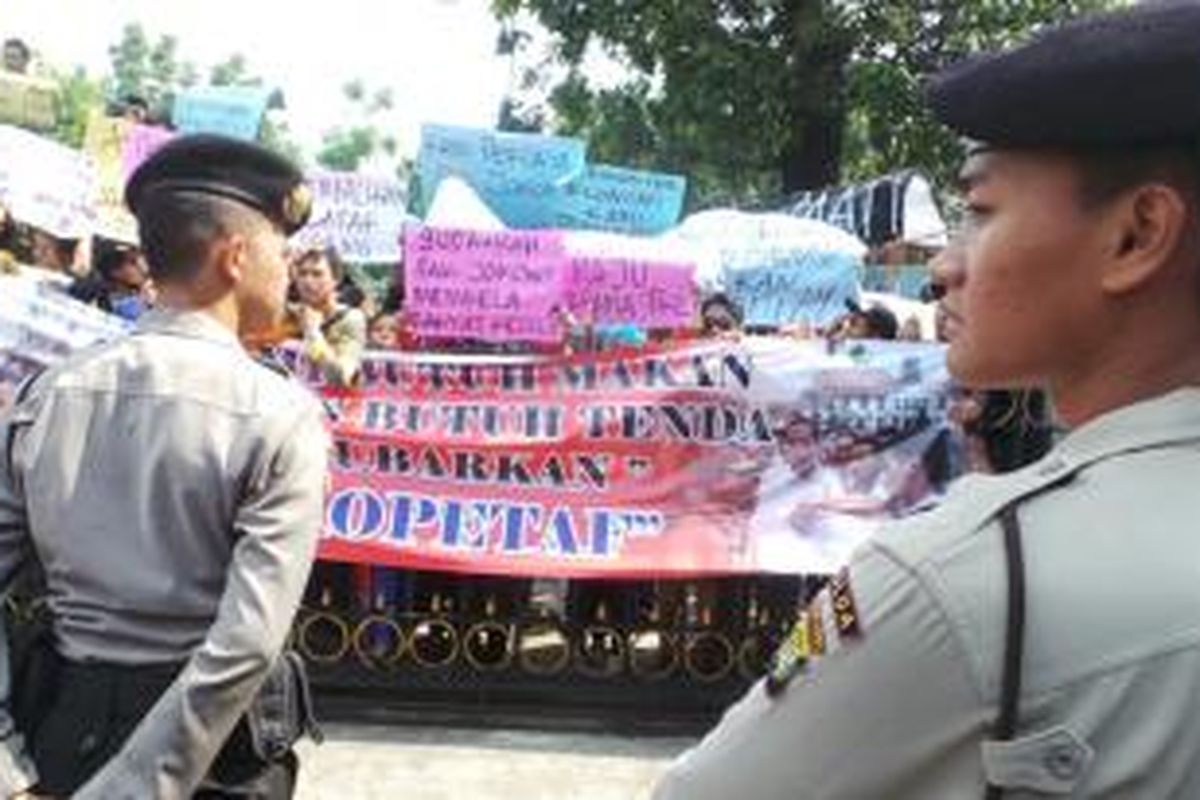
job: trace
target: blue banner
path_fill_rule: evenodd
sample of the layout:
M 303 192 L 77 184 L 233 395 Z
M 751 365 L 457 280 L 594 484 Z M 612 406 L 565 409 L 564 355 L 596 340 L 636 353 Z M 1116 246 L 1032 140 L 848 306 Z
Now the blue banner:
M 581 178 L 567 185 L 558 199 L 554 222 L 556 227 L 605 231 L 627 234 L 659 235 L 676 225 L 682 212 L 687 183 L 683 176 L 629 169 L 606 165 L 591 165 Z
M 554 210 L 557 198 L 569 183 L 583 175 L 586 161 L 586 145 L 579 139 L 529 134 L 503 133 L 481 129 L 427 124 L 422 126 L 422 135 L 417 164 L 423 208 L 428 208 L 442 179 L 452 175 L 460 177 L 472 187 L 506 225 L 516 228 L 540 228 L 555 226 Z
M 262 120 L 271 92 L 261 87 L 201 87 L 184 90 L 176 96 L 173 113 L 173 121 L 176 128 L 183 133 L 213 133 L 251 141 L 257 139 Z

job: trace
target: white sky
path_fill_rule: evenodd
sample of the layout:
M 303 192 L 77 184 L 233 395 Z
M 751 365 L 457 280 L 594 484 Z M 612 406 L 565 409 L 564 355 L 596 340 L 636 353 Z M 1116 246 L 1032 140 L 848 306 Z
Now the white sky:
M 336 125 L 346 110 L 340 87 L 349 80 L 361 77 L 370 88 L 391 87 L 397 108 L 385 125 L 397 136 L 402 154 L 415 155 L 422 121 L 492 127 L 509 79 L 508 61 L 493 55 L 499 29 L 486 0 L 123 0 L 0 0 L 0 37 L 21 36 L 46 62 L 58 66 L 83 64 L 94 77 L 109 70 L 108 46 L 118 41 L 125 23 L 139 21 L 153 42 L 162 33 L 178 37 L 181 59 L 195 62 L 203 79 L 210 67 L 236 52 L 245 55 L 250 71 L 286 92 L 288 121 L 296 139 L 311 152 L 319 142 L 321 132 Z

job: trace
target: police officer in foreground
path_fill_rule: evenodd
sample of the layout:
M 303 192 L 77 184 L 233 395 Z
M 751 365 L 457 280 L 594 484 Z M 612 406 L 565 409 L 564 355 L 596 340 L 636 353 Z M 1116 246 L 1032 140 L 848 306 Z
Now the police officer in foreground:
M 212 136 L 183 136 L 166 145 L 139 168 L 128 183 L 126 201 L 138 219 L 141 241 L 164 308 L 146 315 L 135 334 L 73 356 L 28 383 L 0 432 L 0 593 L 7 590 L 20 563 L 34 557 L 43 568 L 52 618 L 51 649 L 15 680 L 0 715 L 0 796 L 33 789 L 41 795 L 99 798 L 290 797 L 296 773 L 289 720 L 271 716 L 303 689 L 281 652 L 310 569 L 322 517 L 327 445 L 319 402 L 305 390 L 251 359 L 239 343 L 277 326 L 287 291 L 286 236 L 305 224 L 311 199 L 295 167 L 259 146 Z M 7 687 L 6 654 L 0 646 L 0 690 Z M 263 687 L 276 690 L 263 708 Z
M 895 525 L 865 546 L 807 609 L 768 676 L 728 712 L 719 726 L 671 767 L 656 790 L 658 800 L 845 798 L 890 800 L 987 797 L 1200 798 L 1200 308 L 1200 2 L 1147 5 L 1081 20 L 1043 34 L 1023 48 L 970 61 L 937 77 L 929 100 L 938 118 L 975 143 L 961 175 L 968 208 L 965 230 L 934 267 L 949 320 L 949 369 L 965 384 L 984 387 L 1045 386 L 1069 433 L 1045 458 L 1008 476 L 963 478 L 941 508 Z

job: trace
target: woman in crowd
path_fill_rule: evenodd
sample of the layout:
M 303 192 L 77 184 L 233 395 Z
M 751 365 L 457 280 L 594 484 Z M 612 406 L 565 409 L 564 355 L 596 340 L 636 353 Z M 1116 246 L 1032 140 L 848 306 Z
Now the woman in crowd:
M 742 330 L 744 319 L 743 311 L 737 303 L 725 293 L 717 292 L 706 297 L 701 304 L 700 308 L 701 326 L 701 333 L 704 338 L 713 338 L 736 334 Z
M 367 322 L 364 312 L 339 301 L 339 287 L 345 276 L 344 265 L 334 248 L 315 248 L 301 252 L 294 262 L 294 283 L 299 305 L 293 309 L 293 315 L 300 329 L 306 357 L 321 368 L 327 382 L 340 386 L 352 386 L 360 373 L 362 353 L 367 343 Z

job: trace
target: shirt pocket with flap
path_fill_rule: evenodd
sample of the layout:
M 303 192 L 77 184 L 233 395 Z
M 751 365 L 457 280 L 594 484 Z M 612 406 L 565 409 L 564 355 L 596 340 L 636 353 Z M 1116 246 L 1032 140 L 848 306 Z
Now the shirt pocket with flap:
M 986 741 L 981 745 L 985 777 L 990 784 L 1009 789 L 1017 789 L 1054 796 L 1071 795 L 1082 782 L 1095 755 L 1094 749 L 1079 735 L 1068 727 L 1061 725 L 1008 741 Z

